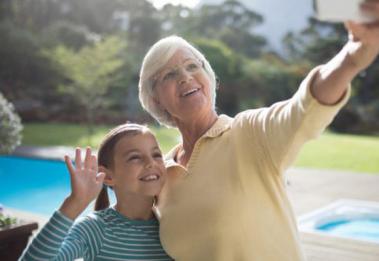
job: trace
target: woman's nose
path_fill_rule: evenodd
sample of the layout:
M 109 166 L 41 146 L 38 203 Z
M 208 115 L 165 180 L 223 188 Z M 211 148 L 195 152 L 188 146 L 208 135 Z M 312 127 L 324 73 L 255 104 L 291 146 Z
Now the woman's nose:
M 179 83 L 182 84 L 187 82 L 192 79 L 192 74 L 189 72 L 183 69 L 181 71 L 180 69 L 179 78 Z

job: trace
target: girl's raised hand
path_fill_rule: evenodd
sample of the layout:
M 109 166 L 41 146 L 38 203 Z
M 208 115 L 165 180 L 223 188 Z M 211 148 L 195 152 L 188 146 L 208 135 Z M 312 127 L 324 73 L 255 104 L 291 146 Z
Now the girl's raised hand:
M 65 201 L 60 209 L 61 212 L 66 216 L 72 219 L 74 219 L 97 197 L 102 188 L 105 175 L 105 173 L 98 173 L 98 169 L 96 156 L 91 155 L 91 150 L 89 147 L 86 149 L 84 161 L 82 161 L 81 156 L 81 149 L 77 147 L 75 154 L 75 165 L 74 167 L 70 159 L 66 154 L 65 158 L 65 162 L 69 171 L 70 175 L 71 183 L 71 194 Z

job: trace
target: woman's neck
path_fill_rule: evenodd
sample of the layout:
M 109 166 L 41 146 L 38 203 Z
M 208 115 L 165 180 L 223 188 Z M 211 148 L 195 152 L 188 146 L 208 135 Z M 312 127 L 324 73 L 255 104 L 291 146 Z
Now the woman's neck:
M 209 130 L 217 120 L 218 117 L 215 111 L 211 111 L 213 112 L 204 117 L 198 118 L 195 120 L 191 120 L 184 122 L 183 121 L 177 122 L 177 126 L 181 134 L 182 138 L 182 146 L 177 154 L 177 161 L 181 164 L 185 166 L 188 162 L 190 158 L 197 140 Z
M 117 201 L 115 208 L 119 213 L 128 218 L 134 220 L 148 220 L 153 217 L 152 206 L 155 198 L 146 196 L 146 197 L 135 195 L 137 196 L 133 196 L 127 195 L 129 196 L 124 197 L 116 195 Z

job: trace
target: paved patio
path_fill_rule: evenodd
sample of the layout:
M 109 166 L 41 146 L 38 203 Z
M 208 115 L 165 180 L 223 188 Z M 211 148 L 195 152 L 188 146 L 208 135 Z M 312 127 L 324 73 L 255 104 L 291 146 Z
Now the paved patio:
M 327 205 L 339 199 L 355 199 L 379 202 L 379 175 L 359 173 L 354 173 L 346 171 L 316 170 L 295 168 L 297 169 L 290 169 L 287 173 L 287 178 L 289 183 L 288 190 L 293 209 L 297 217 Z M 308 261 L 379 261 L 379 244 L 371 243 L 362 241 L 345 239 L 308 233 L 301 232 L 301 238 Z
M 379 175 L 360 173 L 356 173 L 345 171 L 317 170 L 296 168 L 292 168 L 286 174 L 288 182 L 288 190 L 293 209 L 297 217 L 329 204 L 339 199 L 355 199 L 379 202 Z M 354 240 L 343 239 L 306 233 L 301 232 L 301 238 L 308 261 L 379 261 L 379 244 L 370 243 Z M 65 147 L 44 148 L 42 147 L 19 147 L 14 154 L 28 156 L 61 159 L 65 153 L 73 157 L 73 149 Z M 47 220 L 47 218 L 27 213 L 17 212 L 27 218 L 32 218 L 39 221 L 41 227 Z

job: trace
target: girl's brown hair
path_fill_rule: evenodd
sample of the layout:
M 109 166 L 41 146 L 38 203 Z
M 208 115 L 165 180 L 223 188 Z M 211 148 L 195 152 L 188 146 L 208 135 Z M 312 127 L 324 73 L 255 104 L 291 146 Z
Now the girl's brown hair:
M 108 132 L 108 133 L 103 140 L 99 147 L 97 161 L 98 159 L 98 165 L 107 168 L 112 168 L 114 163 L 114 149 L 118 141 L 122 138 L 126 136 L 134 136 L 140 134 L 148 132 L 152 132 L 146 126 L 133 123 L 127 123 L 118 126 Z M 101 210 L 107 208 L 110 204 L 106 185 L 104 185 L 101 191 L 96 200 L 94 210 L 96 211 Z

